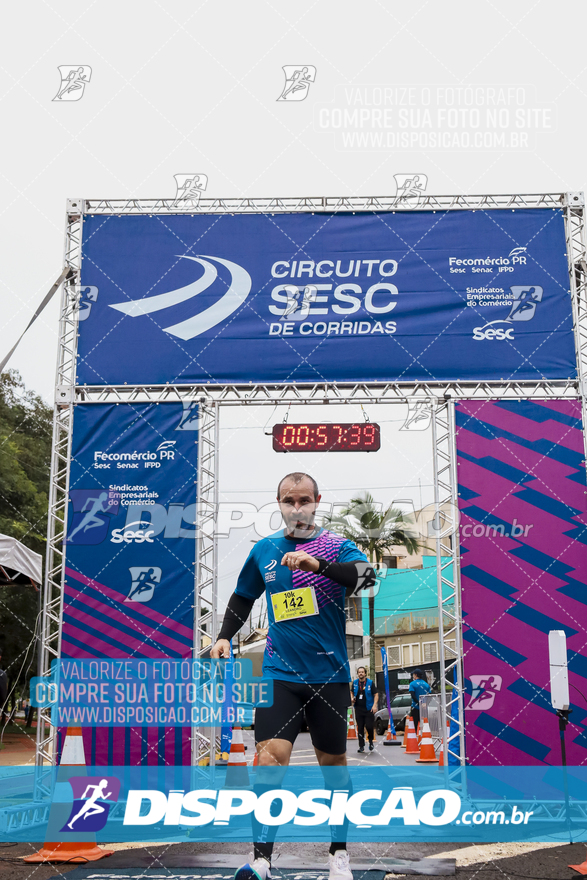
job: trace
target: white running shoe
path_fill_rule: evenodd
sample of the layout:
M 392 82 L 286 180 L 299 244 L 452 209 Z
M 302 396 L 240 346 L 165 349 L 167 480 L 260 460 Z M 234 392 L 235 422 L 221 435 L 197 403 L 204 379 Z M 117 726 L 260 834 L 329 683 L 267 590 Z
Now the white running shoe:
M 337 850 L 334 855 L 329 853 L 329 880 L 353 880 L 353 875 L 350 866 L 349 855 L 346 850 Z
M 234 876 L 234 880 L 271 880 L 270 863 L 264 858 L 254 859 L 254 854 L 250 853 L 250 861 L 237 869 Z

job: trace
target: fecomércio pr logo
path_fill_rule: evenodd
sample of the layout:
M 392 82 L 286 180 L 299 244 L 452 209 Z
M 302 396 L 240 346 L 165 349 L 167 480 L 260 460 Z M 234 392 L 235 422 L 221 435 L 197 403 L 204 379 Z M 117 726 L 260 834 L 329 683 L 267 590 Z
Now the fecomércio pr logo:
M 120 792 L 121 782 L 117 777 L 96 777 L 81 776 L 77 777 L 71 777 L 68 781 L 72 789 L 74 799 L 70 815 L 60 832 L 96 832 L 101 830 L 105 827 L 111 806 L 118 801 Z

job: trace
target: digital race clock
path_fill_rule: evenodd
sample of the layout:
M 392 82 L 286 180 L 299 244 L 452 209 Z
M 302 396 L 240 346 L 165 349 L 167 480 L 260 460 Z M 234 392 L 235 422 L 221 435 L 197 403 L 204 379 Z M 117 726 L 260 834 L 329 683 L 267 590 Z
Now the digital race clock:
M 330 452 L 345 451 L 376 451 L 380 449 L 380 425 L 370 422 L 357 423 L 333 424 L 316 423 L 312 424 L 307 423 L 297 424 L 284 423 L 273 426 L 273 450 L 279 452 L 295 451 L 300 452 L 309 452 L 326 451 Z

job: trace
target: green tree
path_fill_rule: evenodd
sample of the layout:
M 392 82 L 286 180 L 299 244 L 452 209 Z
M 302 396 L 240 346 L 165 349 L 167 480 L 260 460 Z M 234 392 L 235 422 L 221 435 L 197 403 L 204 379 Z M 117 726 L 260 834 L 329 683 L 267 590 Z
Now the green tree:
M 35 392 L 27 391 L 18 373 L 11 370 L 0 375 L 0 533 L 16 538 L 26 546 L 45 556 L 52 425 L 52 410 Z M 2 650 L 2 667 L 7 671 L 10 689 L 17 682 L 17 690 L 23 690 L 29 676 L 37 673 L 34 658 L 34 645 L 26 651 L 34 636 L 39 594 L 32 586 L 0 586 L 0 646 Z
M 368 491 L 361 496 L 351 498 L 349 504 L 337 514 L 324 517 L 323 526 L 354 542 L 367 556 L 372 563 L 380 563 L 391 546 L 404 545 L 410 555 L 417 553 L 420 548 L 417 534 L 410 529 L 413 520 L 397 508 L 389 507 L 384 510 Z M 375 680 L 375 597 L 372 590 L 368 600 L 369 611 L 370 673 Z

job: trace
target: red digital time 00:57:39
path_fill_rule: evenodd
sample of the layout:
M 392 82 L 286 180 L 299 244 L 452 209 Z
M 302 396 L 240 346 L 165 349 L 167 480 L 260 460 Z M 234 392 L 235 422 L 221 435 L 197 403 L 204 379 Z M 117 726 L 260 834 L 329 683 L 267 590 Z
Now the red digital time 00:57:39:
M 273 427 L 273 450 L 279 452 L 295 451 L 300 452 L 328 451 L 332 452 L 341 451 L 378 451 L 380 447 L 380 427 L 377 423 L 364 422 L 362 423 L 328 424 L 311 423 L 291 424 L 278 424 Z

